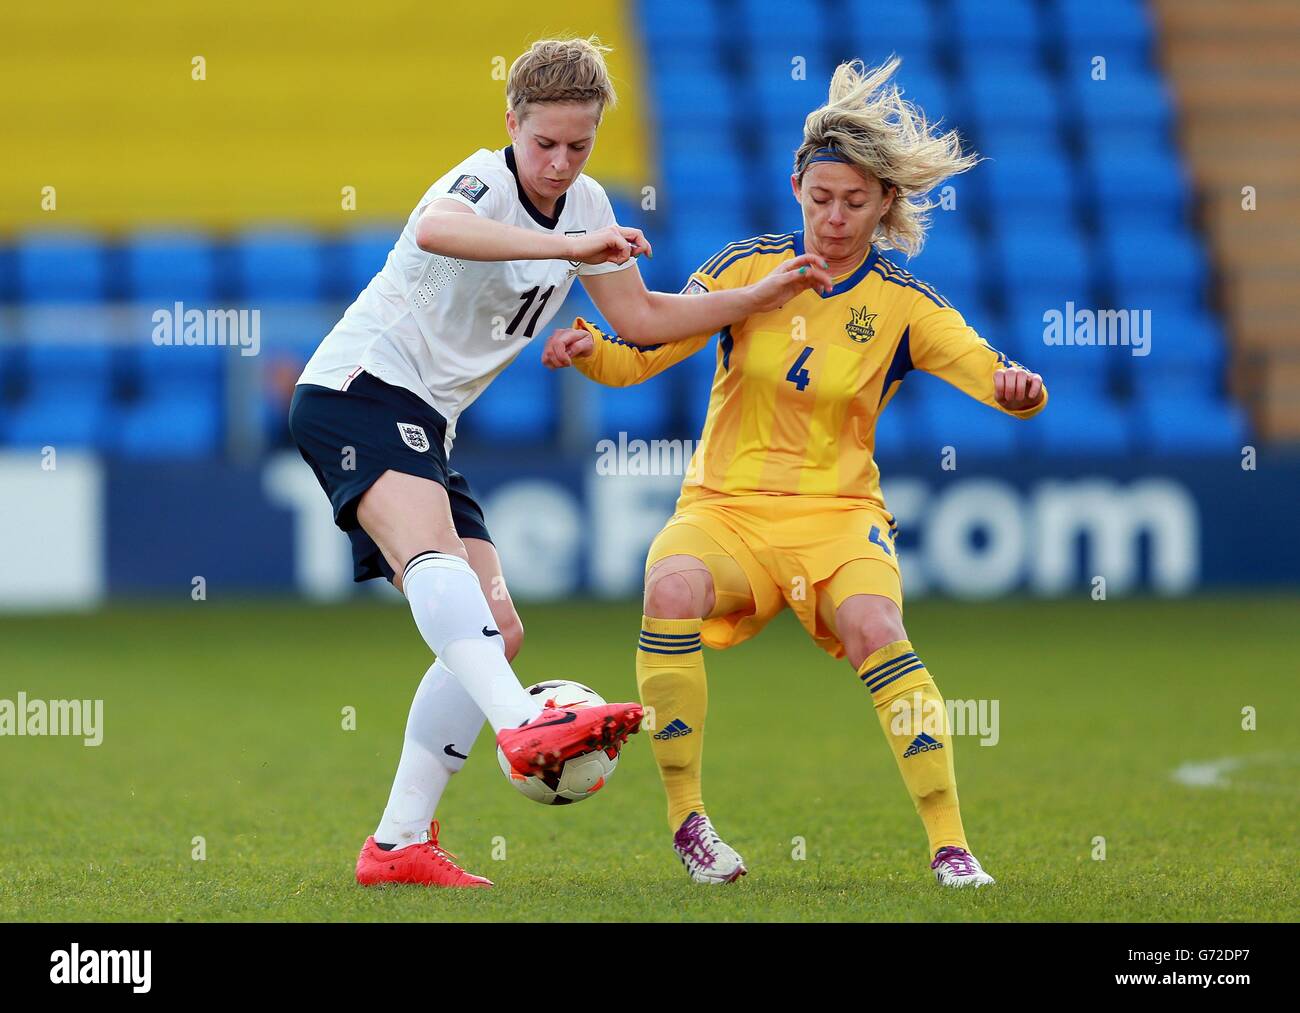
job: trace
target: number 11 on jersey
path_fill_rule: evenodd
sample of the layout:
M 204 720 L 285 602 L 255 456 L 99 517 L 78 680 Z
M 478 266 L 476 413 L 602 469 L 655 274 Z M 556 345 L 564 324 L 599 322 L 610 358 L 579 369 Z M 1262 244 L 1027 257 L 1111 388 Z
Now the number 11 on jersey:
M 535 287 L 520 295 L 520 298 L 524 302 L 506 329 L 506 335 L 514 335 L 517 329 L 538 295 L 539 287 Z M 555 286 L 550 286 L 542 293 L 540 301 L 524 332 L 525 337 L 533 337 L 534 329 L 543 310 Z

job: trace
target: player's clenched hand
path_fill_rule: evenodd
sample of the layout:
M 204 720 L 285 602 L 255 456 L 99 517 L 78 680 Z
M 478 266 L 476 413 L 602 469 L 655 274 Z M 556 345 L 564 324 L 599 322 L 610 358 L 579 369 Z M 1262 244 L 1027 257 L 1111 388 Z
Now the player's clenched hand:
M 792 298 L 810 288 L 822 292 L 829 292 L 833 289 L 834 283 L 826 264 L 816 255 L 807 253 L 782 264 L 760 281 L 749 286 L 752 299 L 751 313 L 778 309 Z
M 995 399 L 1001 407 L 1014 411 L 1023 410 L 1037 405 L 1043 398 L 1043 384 L 1042 377 L 1021 367 L 1014 367 L 1006 369 L 997 369 L 994 374 Z
M 636 256 L 652 254 L 651 246 L 639 229 L 615 225 L 611 225 L 592 233 L 569 237 L 569 255 L 567 259 L 593 265 L 606 263 L 621 264 Z
M 548 368 L 555 369 L 571 366 L 573 358 L 578 358 L 591 354 L 593 347 L 593 338 L 588 330 L 570 328 L 555 331 L 547 340 L 543 350 L 542 361 Z

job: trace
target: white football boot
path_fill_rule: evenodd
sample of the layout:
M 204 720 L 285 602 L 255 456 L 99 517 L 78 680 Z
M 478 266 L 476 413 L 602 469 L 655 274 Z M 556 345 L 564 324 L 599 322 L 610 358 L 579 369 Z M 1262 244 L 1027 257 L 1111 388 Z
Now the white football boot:
M 692 880 L 697 883 L 712 884 L 726 884 L 734 882 L 747 873 L 741 856 L 721 839 L 707 817 L 692 811 L 674 834 L 673 847 Z
M 956 888 L 977 887 L 995 884 L 995 879 L 985 872 L 977 859 L 966 850 L 957 847 L 948 846 L 939 849 L 930 865 L 940 885 Z

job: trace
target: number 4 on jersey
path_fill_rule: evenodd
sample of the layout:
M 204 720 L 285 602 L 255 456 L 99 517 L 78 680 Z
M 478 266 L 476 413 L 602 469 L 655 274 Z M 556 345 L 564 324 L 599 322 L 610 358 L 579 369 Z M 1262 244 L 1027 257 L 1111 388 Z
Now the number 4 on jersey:
M 810 382 L 810 375 L 808 369 L 803 366 L 813 352 L 812 347 L 806 347 L 802 351 L 786 375 L 786 380 L 793 383 L 798 391 L 804 391 Z

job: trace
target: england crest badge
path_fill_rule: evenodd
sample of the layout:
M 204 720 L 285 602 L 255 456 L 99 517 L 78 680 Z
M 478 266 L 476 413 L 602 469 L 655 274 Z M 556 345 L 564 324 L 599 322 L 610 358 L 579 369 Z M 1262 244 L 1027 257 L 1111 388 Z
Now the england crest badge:
M 429 449 L 430 443 L 424 428 L 418 425 L 410 423 L 398 423 L 397 426 L 403 442 L 410 448 L 418 452 L 424 452 Z

